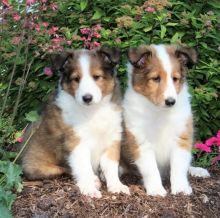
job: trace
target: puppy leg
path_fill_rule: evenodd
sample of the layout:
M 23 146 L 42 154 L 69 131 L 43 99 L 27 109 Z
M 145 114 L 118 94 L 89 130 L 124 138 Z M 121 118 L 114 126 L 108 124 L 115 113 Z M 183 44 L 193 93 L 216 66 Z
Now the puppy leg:
M 51 151 L 50 153 L 42 147 L 40 146 L 33 146 L 26 152 L 22 159 L 21 163 L 24 173 L 24 174 L 29 180 L 42 179 L 49 178 L 59 176 L 67 172 L 67 169 L 64 168 L 60 166 L 58 160 L 57 160 L 55 155 Z
M 85 146 L 86 143 L 79 143 L 81 144 L 77 145 L 71 153 L 69 157 L 69 163 L 72 170 L 72 174 L 75 178 L 77 182 L 77 186 L 79 187 L 80 191 L 83 195 L 85 195 L 96 198 L 100 198 L 102 196 L 100 191 L 98 189 L 99 185 L 99 181 L 97 176 L 94 174 L 91 163 L 91 154 L 89 148 L 89 146 Z
M 138 159 L 135 162 L 143 178 L 144 186 L 146 190 L 148 195 L 154 196 L 158 195 L 160 196 L 164 196 L 166 195 L 166 191 L 163 186 L 162 183 L 161 178 L 158 167 L 157 166 L 156 160 L 154 152 L 147 144 L 144 144 L 140 146 L 140 155 Z
M 55 164 L 44 161 L 39 161 L 39 160 L 34 163 L 30 164 L 27 163 L 22 165 L 25 176 L 30 180 L 42 179 L 56 177 L 61 175 L 67 172 L 67 169 L 64 168 L 56 165 Z
M 191 176 L 195 177 L 199 177 L 206 178 L 210 177 L 210 175 L 208 171 L 208 170 L 205 169 L 200 167 L 196 167 L 190 166 L 188 171 Z
M 172 152 L 171 156 L 171 160 L 170 164 L 171 168 L 170 176 L 171 184 L 171 190 L 172 194 L 177 194 L 182 192 L 182 193 L 186 195 L 190 195 L 192 193 L 192 189 L 188 181 L 187 175 L 191 160 L 191 154 L 190 150 L 187 150 L 183 148 L 177 146 Z
M 122 193 L 130 194 L 129 189 L 127 186 L 122 184 L 119 179 L 119 170 L 118 172 L 119 167 L 120 149 L 120 142 L 117 141 L 117 142 L 112 143 L 112 144 L 101 157 L 100 163 L 101 169 L 103 172 L 104 176 L 106 180 L 107 186 L 109 192 L 117 193 L 124 192 Z

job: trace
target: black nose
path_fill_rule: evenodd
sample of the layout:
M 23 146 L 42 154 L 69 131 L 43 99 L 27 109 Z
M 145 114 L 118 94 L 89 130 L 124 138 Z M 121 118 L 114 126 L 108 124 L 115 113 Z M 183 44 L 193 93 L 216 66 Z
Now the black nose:
M 176 101 L 174 100 L 176 99 L 171 98 L 167 98 L 165 101 L 166 106 L 169 106 L 170 107 L 174 105 Z
M 89 103 L 91 102 L 93 97 L 91 96 L 93 95 L 87 94 L 82 97 L 82 98 L 84 102 L 88 104 Z

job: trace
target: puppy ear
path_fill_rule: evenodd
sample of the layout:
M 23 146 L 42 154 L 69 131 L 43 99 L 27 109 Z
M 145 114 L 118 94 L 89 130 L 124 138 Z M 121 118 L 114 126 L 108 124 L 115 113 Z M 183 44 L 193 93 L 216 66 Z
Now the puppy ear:
M 176 57 L 178 58 L 182 65 L 189 67 L 187 68 L 192 68 L 193 65 L 197 63 L 197 53 L 195 49 L 191 48 L 183 47 L 179 47 L 181 48 L 177 48 L 175 52 Z
M 110 47 L 103 46 L 97 51 L 99 55 L 100 55 L 105 67 L 109 68 L 110 67 L 112 68 L 118 64 L 120 60 L 120 51 L 119 49 L 114 47 L 110 48 Z
M 143 68 L 145 65 L 147 61 L 152 54 L 152 53 L 149 47 L 143 46 L 136 48 L 130 48 L 128 51 L 128 58 L 130 63 L 134 66 L 139 68 Z
M 58 71 L 62 71 L 64 70 L 64 66 L 68 61 L 70 59 L 74 57 L 74 52 L 72 51 L 66 51 L 68 52 L 56 53 L 51 55 L 50 58 L 51 63 L 52 67 L 52 68 L 55 72 Z

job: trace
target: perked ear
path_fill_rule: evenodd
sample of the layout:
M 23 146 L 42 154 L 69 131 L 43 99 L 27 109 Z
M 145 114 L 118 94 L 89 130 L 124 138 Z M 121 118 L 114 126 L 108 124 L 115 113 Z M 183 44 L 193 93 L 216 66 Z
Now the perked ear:
M 66 52 L 65 52 L 53 54 L 50 56 L 50 60 L 51 62 L 52 68 L 55 72 L 58 71 L 63 71 L 64 68 L 63 68 L 66 63 L 67 63 L 68 59 L 73 58 L 74 56 L 74 52 L 72 51 L 68 51 Z
M 177 48 L 175 52 L 176 57 L 179 59 L 181 63 L 189 68 L 192 68 L 193 65 L 197 63 L 197 53 L 195 49 L 191 48 L 183 47 L 179 47 L 181 48 Z
M 103 46 L 97 51 L 98 53 L 101 57 L 104 63 L 104 66 L 108 68 L 109 67 L 113 67 L 119 63 L 120 59 L 120 51 L 119 49 L 114 47 L 112 48 L 105 46 Z
M 128 57 L 129 61 L 132 65 L 136 67 L 141 68 L 145 67 L 145 65 L 148 59 L 152 54 L 152 53 L 149 47 L 143 46 L 141 46 L 137 48 L 130 48 L 128 51 Z

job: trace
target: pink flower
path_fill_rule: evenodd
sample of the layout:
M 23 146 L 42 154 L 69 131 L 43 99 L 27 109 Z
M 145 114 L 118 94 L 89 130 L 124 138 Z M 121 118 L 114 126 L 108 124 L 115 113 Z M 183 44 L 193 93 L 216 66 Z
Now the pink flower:
M 16 13 L 16 14 L 13 15 L 13 20 L 15 21 L 19 21 L 21 18 L 21 16 Z
M 220 152 L 217 156 L 212 159 L 211 164 L 214 164 L 218 161 L 220 161 Z
M 42 26 L 46 28 L 47 26 L 48 28 L 49 23 L 47 22 L 42 22 Z
M 35 24 L 35 30 L 39 32 L 40 30 L 40 25 L 39 24 Z
M 53 74 L 53 72 L 51 68 L 49 67 L 45 67 L 43 72 L 45 72 L 43 73 L 47 76 L 52 76 Z
M 87 41 L 91 41 L 92 40 L 92 36 L 90 35 L 88 35 L 87 40 Z
M 100 43 L 95 41 L 94 43 L 93 41 L 93 48 L 96 48 L 101 46 L 101 44 Z
M 207 146 L 212 146 L 213 144 L 217 144 L 218 140 L 216 137 L 212 137 L 208 139 L 207 139 L 205 143 Z
M 81 37 L 82 42 L 83 41 L 86 41 L 86 37 Z
M 55 44 L 60 44 L 63 40 L 63 38 L 57 37 L 59 38 L 54 38 L 50 40 Z
M 101 35 L 97 32 L 93 32 L 92 35 L 92 37 L 97 38 L 101 38 Z
M 91 33 L 91 29 L 89 28 L 84 28 L 80 29 L 80 32 L 85 35 L 89 35 Z
M 97 24 L 94 28 L 95 31 L 100 31 L 101 29 L 101 24 Z
M 16 36 L 12 38 L 11 43 L 15 45 L 18 45 L 20 42 L 21 38 L 17 36 Z
M 72 42 L 71 40 L 67 40 L 66 42 L 69 46 L 70 44 L 71 46 Z
M 211 151 L 210 146 L 209 148 L 206 144 L 198 143 L 194 145 L 195 148 L 199 150 L 204 151 L 208 153 L 212 152 Z
M 26 0 L 26 4 L 30 6 L 30 5 L 35 3 L 36 0 Z
M 147 12 L 152 13 L 156 11 L 155 8 L 154 8 L 150 6 L 146 7 L 144 10 Z
M 220 139 L 220 129 L 217 133 L 217 137 L 219 141 Z
M 7 7 L 10 7 L 10 5 L 8 1 L 9 0 L 2 0 L 3 5 Z
M 54 26 L 50 28 L 49 31 L 50 36 L 51 35 L 55 34 L 58 30 L 59 28 Z
M 23 138 L 22 137 L 18 137 L 16 140 L 16 142 L 21 143 L 23 142 Z
M 58 9 L 58 5 L 54 3 L 53 2 L 50 6 L 53 11 L 59 10 Z

